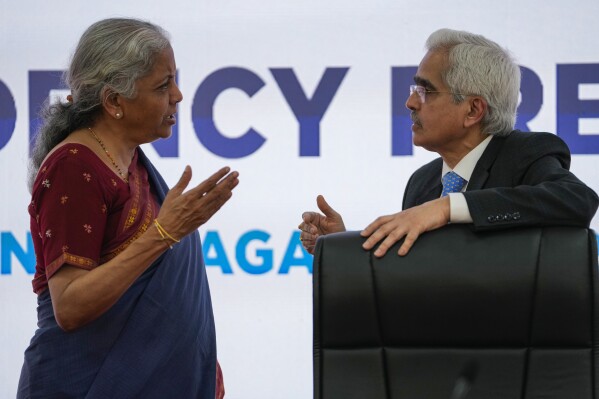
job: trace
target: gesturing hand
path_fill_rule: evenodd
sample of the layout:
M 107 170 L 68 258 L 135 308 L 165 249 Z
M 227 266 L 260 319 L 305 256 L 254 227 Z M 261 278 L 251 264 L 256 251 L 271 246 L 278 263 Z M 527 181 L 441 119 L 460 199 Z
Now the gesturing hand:
M 450 215 L 449 202 L 449 197 L 443 197 L 403 211 L 392 215 L 382 216 L 378 218 L 364 229 L 360 234 L 364 237 L 370 237 L 363 243 L 363 248 L 367 250 L 371 249 L 379 242 L 383 240 L 374 253 L 376 257 L 383 257 L 390 247 L 404 237 L 406 237 L 397 254 L 401 256 L 406 255 L 421 233 L 439 228 L 448 224 Z
M 195 187 L 184 193 L 192 177 L 191 166 L 186 166 L 181 178 L 168 192 L 163 203 L 157 218 L 161 226 L 174 237 L 180 239 L 196 229 L 210 219 L 232 196 L 232 191 L 239 183 L 238 177 L 239 173 L 235 171 L 229 173 L 230 167 L 225 167 L 221 169 Z
M 302 217 L 303 221 L 299 224 L 298 228 L 302 231 L 300 235 L 300 239 L 304 247 L 309 253 L 313 254 L 316 241 L 319 236 L 337 232 L 341 232 L 346 230 L 341 215 L 338 213 L 327 203 L 322 195 L 317 195 L 317 207 L 324 213 L 322 214 L 315 212 L 303 212 Z

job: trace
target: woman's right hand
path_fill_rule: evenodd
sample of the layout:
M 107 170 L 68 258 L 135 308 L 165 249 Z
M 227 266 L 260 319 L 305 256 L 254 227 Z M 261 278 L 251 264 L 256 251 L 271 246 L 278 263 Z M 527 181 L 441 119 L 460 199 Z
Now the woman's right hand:
M 186 166 L 180 180 L 170 189 L 165 198 L 157 218 L 159 223 L 172 237 L 180 239 L 197 229 L 211 218 L 232 196 L 232 191 L 239 183 L 237 171 L 230 172 L 230 167 L 224 167 L 195 187 L 185 192 L 192 176 L 191 166 Z
M 157 232 L 153 231 L 150 235 L 145 234 L 133 242 L 121 253 L 107 262 L 90 270 L 74 267 L 67 264 L 63 266 L 49 279 L 48 283 L 57 322 L 65 331 L 72 331 L 96 319 L 110 308 L 129 287 L 165 249 L 155 244 L 159 238 Z M 160 224 L 170 235 L 178 240 L 195 230 L 219 210 L 221 206 L 231 198 L 233 189 L 238 185 L 238 172 L 230 172 L 228 167 L 223 168 L 195 187 L 184 193 L 191 179 L 191 168 L 187 165 L 180 180 L 167 194 L 157 218 Z

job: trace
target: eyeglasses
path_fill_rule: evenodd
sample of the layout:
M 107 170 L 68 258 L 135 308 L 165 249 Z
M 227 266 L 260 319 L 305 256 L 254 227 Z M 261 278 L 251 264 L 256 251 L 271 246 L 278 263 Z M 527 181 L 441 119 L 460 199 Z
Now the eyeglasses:
M 437 91 L 430 90 L 423 86 L 419 85 L 410 85 L 410 95 L 417 93 L 419 97 L 421 103 L 425 103 L 426 97 L 426 95 L 430 93 L 449 94 L 458 95 L 469 96 L 469 94 L 465 94 L 453 92 Z

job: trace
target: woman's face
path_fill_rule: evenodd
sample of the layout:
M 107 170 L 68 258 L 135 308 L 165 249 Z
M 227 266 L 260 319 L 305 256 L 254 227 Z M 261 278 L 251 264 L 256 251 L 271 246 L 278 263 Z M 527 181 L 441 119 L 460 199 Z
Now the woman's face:
M 119 98 L 119 103 L 123 116 L 121 120 L 127 132 L 127 136 L 137 144 L 150 142 L 160 138 L 170 138 L 172 126 L 176 123 L 177 104 L 182 100 L 182 95 L 175 81 L 176 67 L 173 50 L 170 46 L 157 54 L 152 70 L 149 74 L 141 78 L 136 82 L 137 96 L 133 99 Z

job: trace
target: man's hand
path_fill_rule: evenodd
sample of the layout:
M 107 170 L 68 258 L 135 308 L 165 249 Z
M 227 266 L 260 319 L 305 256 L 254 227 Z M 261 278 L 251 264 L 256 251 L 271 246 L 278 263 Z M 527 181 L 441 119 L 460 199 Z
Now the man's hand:
M 382 216 L 378 218 L 364 229 L 360 234 L 364 237 L 370 237 L 363 243 L 363 248 L 367 250 L 371 249 L 379 242 L 383 240 L 374 253 L 376 257 L 383 257 L 390 247 L 404 237 L 406 237 L 397 254 L 401 256 L 406 255 L 414 243 L 422 233 L 440 228 L 449 223 L 450 217 L 450 212 L 449 197 L 443 197 L 403 211 L 392 215 Z
M 325 200 L 323 196 L 319 195 L 317 198 L 317 207 L 324 213 L 322 214 L 315 212 L 305 212 L 301 215 L 303 220 L 298 227 L 301 231 L 300 238 L 305 249 L 311 254 L 313 254 L 316 241 L 319 236 L 337 232 L 341 232 L 346 231 L 341 215 L 334 210 Z

